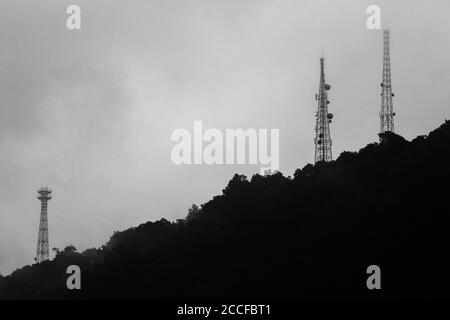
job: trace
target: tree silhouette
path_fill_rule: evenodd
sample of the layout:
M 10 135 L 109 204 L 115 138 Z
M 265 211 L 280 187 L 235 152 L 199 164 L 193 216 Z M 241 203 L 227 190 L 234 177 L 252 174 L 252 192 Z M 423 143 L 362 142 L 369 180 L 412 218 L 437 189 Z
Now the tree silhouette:
M 115 232 L 104 246 L 78 253 L 75 247 L 68 246 L 57 254 L 54 260 L 21 268 L 6 277 L 0 277 L 0 298 L 57 298 L 80 299 L 119 298 L 175 299 L 344 299 L 450 298 L 447 288 L 450 282 L 446 274 L 448 244 L 450 240 L 447 189 L 441 185 L 450 179 L 450 122 L 446 122 L 427 136 L 420 136 L 410 142 L 392 133 L 383 134 L 380 143 L 369 144 L 358 152 L 343 152 L 336 161 L 306 166 L 296 171 L 292 178 L 276 173 L 268 176 L 254 175 L 249 179 L 243 175 L 234 175 L 221 194 L 200 206 L 192 205 L 185 218 L 172 223 L 165 219 L 145 223 L 121 232 Z M 79 265 L 83 275 L 83 291 L 69 293 L 65 286 L 67 265 Z M 374 264 L 381 267 L 383 290 L 367 290 L 367 267 Z

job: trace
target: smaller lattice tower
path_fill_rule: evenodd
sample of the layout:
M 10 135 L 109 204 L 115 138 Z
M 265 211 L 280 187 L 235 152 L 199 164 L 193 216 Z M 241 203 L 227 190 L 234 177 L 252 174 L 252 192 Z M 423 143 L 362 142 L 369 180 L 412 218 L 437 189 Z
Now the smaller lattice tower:
M 334 114 L 328 113 L 328 105 L 330 102 L 327 97 L 327 91 L 330 90 L 330 85 L 325 83 L 324 62 L 323 56 L 320 60 L 320 78 L 319 93 L 315 95 L 318 102 L 318 108 L 316 114 L 316 126 L 315 128 L 316 136 L 314 140 L 315 148 L 315 163 L 322 161 L 328 162 L 332 160 L 332 143 L 330 135 L 330 127 L 329 125 L 331 122 Z
M 46 187 L 42 187 L 42 188 L 38 190 L 38 198 L 41 202 L 41 208 L 39 229 L 37 247 L 36 255 L 35 260 L 38 263 L 45 261 L 49 259 L 49 243 L 48 224 L 47 207 L 47 203 L 52 197 L 52 190 Z
M 393 111 L 393 100 L 394 94 L 392 91 L 391 75 L 390 60 L 390 39 L 389 30 L 384 30 L 383 35 L 383 68 L 381 88 L 381 100 L 380 123 L 380 133 L 388 132 L 394 132 L 394 118 L 395 114 Z

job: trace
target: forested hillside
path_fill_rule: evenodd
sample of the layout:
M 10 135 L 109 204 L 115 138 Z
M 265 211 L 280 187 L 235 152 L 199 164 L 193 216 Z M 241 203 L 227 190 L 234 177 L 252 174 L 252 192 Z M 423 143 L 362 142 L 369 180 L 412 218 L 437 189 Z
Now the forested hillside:
M 285 177 L 280 173 L 269 176 L 254 175 L 250 178 L 235 174 L 221 194 L 199 207 L 193 205 L 185 219 L 171 222 L 164 219 L 115 233 L 103 247 L 79 253 L 71 246 L 59 252 L 54 260 L 22 268 L 0 280 L 0 298 L 148 298 L 152 299 L 217 298 L 292 299 L 341 298 L 385 299 L 390 298 L 449 297 L 448 257 L 450 235 L 449 190 L 450 121 L 446 121 L 442 126 L 428 135 L 419 137 L 410 142 L 392 133 L 384 134 L 382 143 L 370 144 L 356 153 L 343 152 L 336 161 L 307 166 L 296 171 L 293 177 Z M 82 268 L 82 289 L 69 291 L 66 286 L 66 267 L 74 263 Z M 381 267 L 381 290 L 368 290 L 366 286 L 366 267 L 374 264 Z

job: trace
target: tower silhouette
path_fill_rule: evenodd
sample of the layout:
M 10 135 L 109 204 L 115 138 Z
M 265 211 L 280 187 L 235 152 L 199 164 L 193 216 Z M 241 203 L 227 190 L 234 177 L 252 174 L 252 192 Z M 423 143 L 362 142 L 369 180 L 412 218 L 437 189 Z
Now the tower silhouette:
M 329 101 L 327 97 L 327 92 L 330 88 L 330 85 L 325 83 L 324 64 L 324 59 L 323 56 L 320 60 L 320 78 L 319 93 L 315 95 L 318 102 L 318 107 L 316 115 L 316 125 L 315 129 L 316 133 L 316 136 L 314 140 L 315 146 L 315 163 L 321 161 L 325 161 L 327 162 L 332 160 L 332 143 L 330 135 L 330 127 L 329 125 L 331 122 L 334 114 L 328 113 L 328 107 Z
M 395 114 L 393 111 L 393 101 L 394 93 L 392 93 L 391 73 L 390 62 L 390 39 L 389 30 L 384 30 L 383 35 L 384 44 L 383 55 L 383 70 L 381 88 L 381 100 L 380 123 L 380 133 L 383 133 L 387 131 L 394 132 L 394 118 Z
M 51 194 L 52 190 L 46 187 L 42 187 L 42 188 L 38 190 L 38 198 L 41 202 L 41 208 L 39 229 L 36 254 L 35 261 L 38 263 L 49 259 L 49 242 L 48 227 L 47 206 L 47 202 L 52 198 Z

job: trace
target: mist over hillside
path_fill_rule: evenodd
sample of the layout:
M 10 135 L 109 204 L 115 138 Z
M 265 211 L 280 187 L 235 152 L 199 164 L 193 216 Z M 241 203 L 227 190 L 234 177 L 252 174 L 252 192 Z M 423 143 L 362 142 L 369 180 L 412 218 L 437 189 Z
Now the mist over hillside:
M 397 135 L 389 132 L 381 136 L 382 143 L 369 144 L 358 152 L 343 152 L 336 161 L 307 166 L 296 171 L 293 177 L 285 177 L 280 173 L 268 176 L 255 175 L 249 178 L 236 174 L 224 189 L 222 194 L 199 206 L 193 205 L 185 219 L 172 222 L 163 219 L 115 233 L 103 247 L 78 253 L 74 247 L 69 246 L 58 252 L 54 260 L 24 267 L 5 277 L 0 277 L 0 298 L 7 299 L 21 298 L 34 299 L 54 298 L 75 299 L 118 298 L 176 299 L 343 299 L 350 298 L 373 299 L 408 298 L 448 298 L 448 246 L 450 242 L 448 204 L 449 159 L 450 151 L 450 121 L 446 122 L 427 136 L 420 136 L 409 142 Z M 82 271 L 82 289 L 69 291 L 66 286 L 68 265 L 79 265 Z M 367 268 L 377 264 L 381 270 L 381 290 L 367 290 Z

